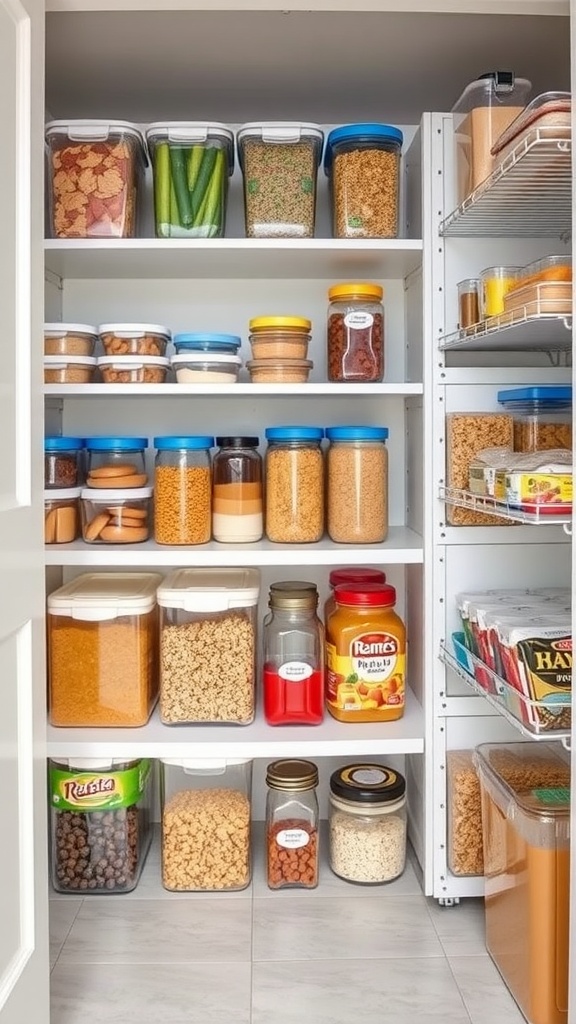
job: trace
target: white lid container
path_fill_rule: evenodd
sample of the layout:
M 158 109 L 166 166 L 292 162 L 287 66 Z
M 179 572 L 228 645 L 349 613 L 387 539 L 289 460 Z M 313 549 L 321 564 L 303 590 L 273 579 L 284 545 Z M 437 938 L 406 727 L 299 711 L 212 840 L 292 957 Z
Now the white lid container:
M 45 127 L 45 136 L 47 140 L 54 135 L 65 135 L 72 141 L 84 142 L 89 141 L 105 141 L 111 136 L 128 136 L 140 143 L 142 159 L 147 163 L 147 156 L 144 136 L 136 124 L 120 120 L 94 119 L 80 119 L 68 120 L 62 119 L 48 122 Z
M 97 332 L 100 336 L 108 334 L 113 334 L 122 338 L 136 338 L 148 335 L 158 335 L 169 341 L 171 337 L 171 333 L 170 329 L 163 325 L 143 323 L 106 323 L 98 326 Z
M 113 572 L 111 573 L 85 573 L 71 581 L 48 596 L 47 605 L 49 614 L 65 616 L 84 621 L 100 621 L 116 619 L 121 616 L 148 614 L 156 606 L 156 591 L 163 577 L 156 573 L 141 573 Z
M 246 122 L 239 130 L 237 134 L 237 143 L 241 162 L 242 160 L 242 144 L 248 138 L 256 138 L 267 143 L 297 143 L 303 140 L 312 140 L 321 149 L 324 138 L 324 133 L 318 124 L 302 122 L 278 121 Z
M 258 604 L 260 589 L 260 572 L 256 569 L 228 569 L 224 568 L 204 569 L 185 568 L 176 570 L 167 576 L 157 591 L 157 601 L 160 606 L 178 609 L 188 612 L 207 613 L 254 606 Z
M 153 487 L 146 487 L 126 489 L 98 489 L 90 487 L 81 489 L 80 497 L 91 502 L 93 504 L 103 503 L 108 504 L 112 501 L 116 504 L 126 501 L 130 503 L 141 500 L 151 498 L 153 491 Z M 48 491 L 45 495 L 54 495 L 60 493 L 56 491 Z
M 78 488 L 44 489 L 44 499 L 46 502 L 76 499 L 80 497 L 82 488 Z
M 71 366 L 79 366 L 95 368 L 98 360 L 94 357 L 69 355 L 71 356 L 49 355 L 44 355 L 44 365 L 46 369 L 59 370 L 63 370 L 67 369 Z
M 146 137 L 148 144 L 152 147 L 159 141 L 166 141 L 180 143 L 205 143 L 211 140 L 217 139 L 222 141 L 228 149 L 229 171 L 231 175 L 234 164 L 234 132 L 224 124 L 219 122 L 185 121 L 152 122 L 146 129 Z
M 85 334 L 96 339 L 98 335 L 98 328 L 91 325 L 75 323 L 49 322 L 44 323 L 44 336 L 59 338 L 68 334 L 81 335 Z
M 167 369 L 170 364 L 169 358 L 158 356 L 132 355 L 118 356 L 109 356 L 100 356 L 97 361 L 99 367 L 104 367 L 120 371 L 130 369 L 140 369 L 147 366 L 157 366 Z
M 193 773 L 197 772 L 202 774 L 213 775 L 224 774 L 228 767 L 250 764 L 252 759 L 247 758 L 223 759 L 213 759 L 199 758 L 195 759 L 169 758 L 159 758 L 160 762 L 163 764 L 182 768 L 186 773 Z

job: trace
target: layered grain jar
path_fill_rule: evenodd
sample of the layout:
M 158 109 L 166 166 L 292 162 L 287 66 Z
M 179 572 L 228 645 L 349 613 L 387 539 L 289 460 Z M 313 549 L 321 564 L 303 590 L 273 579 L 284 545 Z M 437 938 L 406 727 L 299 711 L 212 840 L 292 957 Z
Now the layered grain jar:
M 320 428 L 303 426 L 270 427 L 265 431 L 268 444 L 266 455 L 266 534 L 270 541 L 280 543 L 313 543 L 320 540 L 324 531 L 324 463 L 321 443 L 325 432 Z
M 158 544 L 169 545 L 194 545 L 207 543 L 211 539 L 212 519 L 212 480 L 210 450 L 214 444 L 214 438 L 209 436 L 167 436 L 154 438 L 154 445 L 156 449 L 154 527 L 155 539 Z
M 252 543 L 261 539 L 263 534 L 263 476 L 262 459 L 258 451 L 259 438 L 251 436 L 226 436 L 215 438 L 219 449 L 213 460 L 213 494 L 212 529 L 214 540 L 225 543 Z
M 386 539 L 388 531 L 388 457 L 386 442 L 389 433 L 387 428 L 366 426 L 340 426 L 326 429 L 326 435 L 330 443 L 327 456 L 327 526 L 330 537 L 336 543 L 357 544 L 380 543 Z

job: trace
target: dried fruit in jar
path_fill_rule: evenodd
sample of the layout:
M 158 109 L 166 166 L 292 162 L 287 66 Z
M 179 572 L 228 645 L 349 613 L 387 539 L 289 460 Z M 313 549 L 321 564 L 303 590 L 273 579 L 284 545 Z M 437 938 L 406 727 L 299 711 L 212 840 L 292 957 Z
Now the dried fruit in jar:
M 121 141 L 75 142 L 65 139 L 60 147 L 53 138 L 50 156 L 52 176 L 52 223 L 54 237 L 61 238 L 104 237 L 133 237 L 135 230 L 137 156 L 134 143 L 128 139 Z

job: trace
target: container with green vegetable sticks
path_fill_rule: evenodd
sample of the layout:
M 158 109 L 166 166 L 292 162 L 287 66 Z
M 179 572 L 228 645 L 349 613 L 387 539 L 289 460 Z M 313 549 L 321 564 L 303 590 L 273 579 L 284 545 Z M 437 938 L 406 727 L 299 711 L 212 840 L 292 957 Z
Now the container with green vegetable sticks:
M 244 179 L 244 200 L 247 237 L 290 237 L 301 238 L 314 237 L 317 173 L 322 151 L 324 134 L 318 125 L 290 122 L 258 122 L 244 125 L 237 134 L 239 159 Z
M 192 237 L 205 238 L 222 237 L 225 232 L 228 180 L 234 169 L 234 136 L 232 131 L 222 124 L 202 122 L 162 122 L 149 125 L 146 134 L 153 165 L 155 220 L 156 236 L 162 238 L 177 238 Z

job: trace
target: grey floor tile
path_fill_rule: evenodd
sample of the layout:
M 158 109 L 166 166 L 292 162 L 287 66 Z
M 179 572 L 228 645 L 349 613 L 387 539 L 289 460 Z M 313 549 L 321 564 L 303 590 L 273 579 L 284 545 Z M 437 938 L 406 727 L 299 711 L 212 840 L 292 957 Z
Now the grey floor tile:
M 230 900 L 226 902 L 216 900 L 180 901 L 156 900 L 127 901 L 122 898 L 95 897 L 84 901 L 60 955 L 61 964 L 96 963 L 138 964 L 187 963 L 198 961 L 229 962 L 249 962 L 251 958 L 251 901 Z
M 70 930 L 83 902 L 82 898 L 68 897 L 66 899 L 50 901 L 49 912 L 50 965 L 52 968 L 57 960 Z
M 436 901 L 429 899 L 428 906 L 434 926 L 442 944 L 443 950 L 447 956 L 486 956 L 484 905 L 483 899 L 465 899 L 459 904 L 452 907 L 440 907 Z
M 525 1024 L 525 1019 L 505 986 L 499 973 L 489 957 L 485 956 L 454 957 L 449 960 L 452 971 L 473 1024 L 485 1024 L 488 1020 L 499 1024 Z
M 413 1021 L 423 1024 L 471 1024 L 445 957 L 425 959 L 403 960 L 348 960 L 344 969 L 342 963 L 331 960 L 311 962 L 254 964 L 252 1024 L 304 1024 L 351 1024 L 409 1024 Z M 352 943 L 347 951 L 352 952 L 354 948 Z
M 366 959 L 443 956 L 442 948 L 430 919 L 424 897 L 407 896 L 399 899 L 377 898 L 352 900 L 348 898 L 318 898 L 307 901 L 298 898 L 278 900 L 268 899 L 254 899 L 253 956 L 255 961 L 346 959 L 351 956 Z
M 145 965 L 92 964 L 88 965 L 57 965 L 52 975 L 51 1024 L 158 1024 L 159 1020 L 165 1024 L 250 1024 L 251 970 L 250 964 L 228 963 L 209 963 Z

